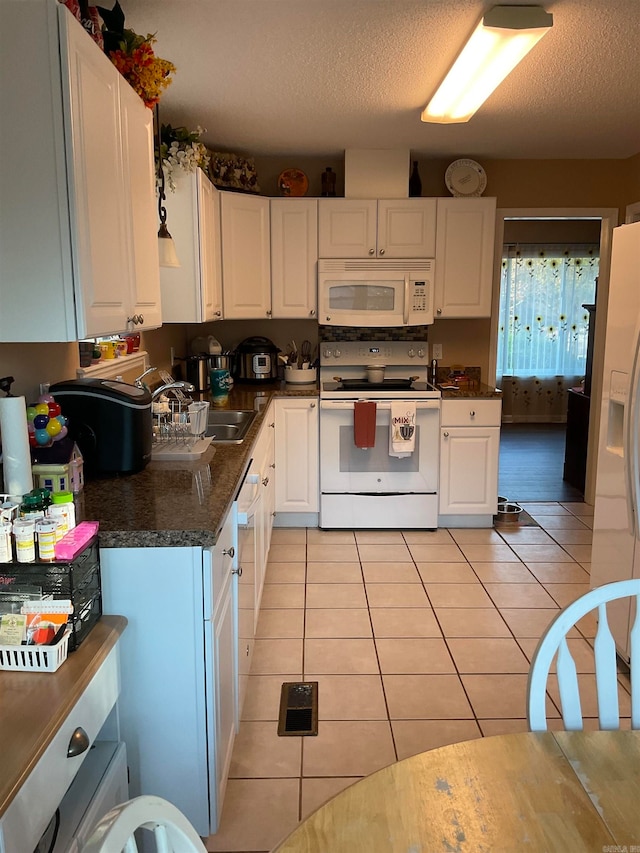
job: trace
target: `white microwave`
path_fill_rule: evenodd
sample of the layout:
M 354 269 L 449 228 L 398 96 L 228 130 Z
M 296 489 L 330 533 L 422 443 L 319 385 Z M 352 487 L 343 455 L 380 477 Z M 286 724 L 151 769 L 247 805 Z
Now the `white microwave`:
M 318 323 L 328 325 L 376 327 L 425 325 L 434 323 L 434 277 L 435 263 L 433 259 L 320 259 L 318 263 Z

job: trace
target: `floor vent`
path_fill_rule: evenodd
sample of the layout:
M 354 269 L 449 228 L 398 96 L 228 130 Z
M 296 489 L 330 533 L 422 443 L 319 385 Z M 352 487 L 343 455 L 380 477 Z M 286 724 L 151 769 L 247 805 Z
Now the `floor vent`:
M 282 684 L 280 702 L 280 708 L 278 722 L 278 736 L 316 736 L 318 732 L 318 682 L 313 682 L 286 682 Z

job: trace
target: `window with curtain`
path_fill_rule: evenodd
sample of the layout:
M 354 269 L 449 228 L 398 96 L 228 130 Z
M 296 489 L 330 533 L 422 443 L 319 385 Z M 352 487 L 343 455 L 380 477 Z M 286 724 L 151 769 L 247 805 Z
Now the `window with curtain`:
M 507 416 L 511 408 L 512 420 L 562 420 L 566 409 L 566 388 L 579 384 L 585 375 L 589 322 L 589 313 L 582 305 L 595 303 L 597 277 L 599 269 L 599 244 L 560 245 L 508 244 L 504 248 L 502 264 L 497 361 L 498 384 L 502 386 Z

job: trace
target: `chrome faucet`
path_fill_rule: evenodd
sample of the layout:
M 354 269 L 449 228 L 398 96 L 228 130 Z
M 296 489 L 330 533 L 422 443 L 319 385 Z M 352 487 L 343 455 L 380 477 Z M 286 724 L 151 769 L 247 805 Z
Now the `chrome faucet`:
M 173 389 L 179 389 L 182 391 L 189 393 L 195 391 L 195 386 L 189 382 L 183 381 L 174 381 L 165 383 L 151 391 L 152 402 L 154 401 L 162 394 L 166 391 Z
M 162 370 L 158 371 L 161 379 L 164 380 L 162 384 L 152 390 L 149 387 L 143 380 L 147 375 L 158 370 L 156 367 L 149 367 L 139 376 L 134 379 L 134 383 L 137 387 L 149 390 L 153 401 L 166 391 L 174 389 L 190 393 L 195 391 L 195 386 L 189 382 L 177 380 L 173 380 L 169 374 Z

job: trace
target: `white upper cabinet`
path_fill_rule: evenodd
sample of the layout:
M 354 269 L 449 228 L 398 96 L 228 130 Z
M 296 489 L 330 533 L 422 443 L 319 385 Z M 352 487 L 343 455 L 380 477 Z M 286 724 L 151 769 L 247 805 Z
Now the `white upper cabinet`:
M 159 272 L 157 251 L 150 248 L 157 232 L 153 181 L 153 153 L 150 111 L 132 104 L 130 87 L 70 12 L 55 0 L 26 0 L 20 3 L 4 3 L 0 8 L 0 50 L 3 84 L 0 88 L 0 140 L 5 150 L 14 152 L 0 174 L 0 251 L 2 270 L 0 281 L 0 339 L 4 341 L 66 341 L 134 328 L 133 315 L 143 314 L 144 320 L 137 328 L 159 325 Z M 24 45 L 29 44 L 29 62 L 24 63 Z
M 271 317 L 270 238 L 270 198 L 231 192 L 221 192 L 223 294 L 224 312 L 225 319 L 253 319 Z
M 272 313 L 274 318 L 315 318 L 317 314 L 317 280 L 318 234 L 317 215 L 318 203 L 316 199 L 286 198 L 270 200 L 271 224 L 271 285 Z
M 392 199 L 375 200 L 329 199 L 319 199 L 319 258 L 349 258 L 370 257 L 393 258 L 427 258 L 435 256 L 437 199 L 431 198 Z
M 437 200 L 437 226 L 435 288 L 435 319 L 448 318 L 489 317 L 491 313 L 495 228 L 496 198 L 442 198 Z
M 153 114 L 131 87 L 123 83 L 120 87 L 120 98 L 125 186 L 125 198 L 130 199 L 131 220 L 128 232 L 130 239 L 129 253 L 133 258 L 133 272 L 130 278 L 130 297 L 131 315 L 143 318 L 136 328 L 156 328 L 162 325 L 158 255 L 156 188 L 156 174 L 153 154 L 154 146 Z
M 180 173 L 175 177 L 176 192 L 166 191 L 167 226 L 173 238 L 180 266 L 176 268 L 162 267 L 160 273 L 162 292 L 162 310 L 164 322 L 203 322 L 222 319 L 222 289 L 220 217 L 220 194 L 202 170 L 198 169 L 193 173 Z

